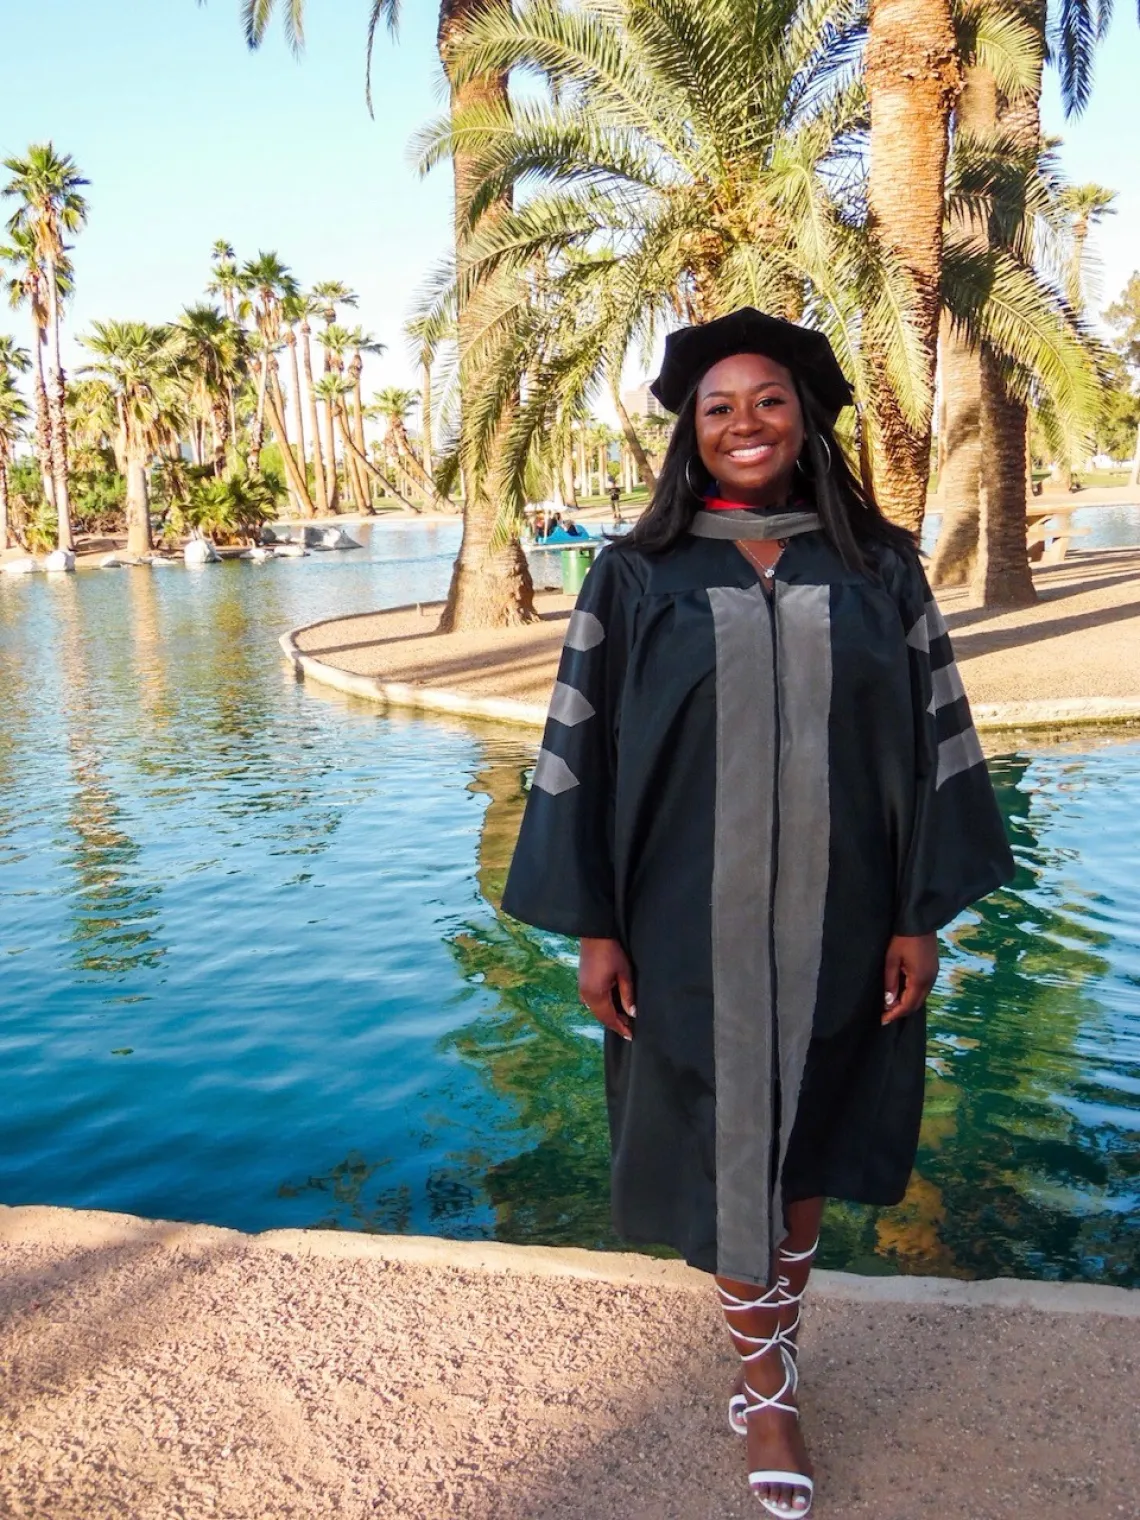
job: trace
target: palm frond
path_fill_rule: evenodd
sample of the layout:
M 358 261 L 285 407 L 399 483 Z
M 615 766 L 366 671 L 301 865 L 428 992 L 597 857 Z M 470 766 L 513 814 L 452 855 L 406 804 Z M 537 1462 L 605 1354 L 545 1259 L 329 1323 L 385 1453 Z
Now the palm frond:
M 944 253 L 944 302 L 953 322 L 974 344 L 985 343 L 1004 361 L 1010 392 L 1029 403 L 1046 394 L 1074 448 L 1084 447 L 1094 429 L 1103 399 L 1097 364 L 1098 345 L 1076 317 L 1055 296 L 1051 298 L 1031 271 L 1001 247 L 980 252 L 950 237 Z

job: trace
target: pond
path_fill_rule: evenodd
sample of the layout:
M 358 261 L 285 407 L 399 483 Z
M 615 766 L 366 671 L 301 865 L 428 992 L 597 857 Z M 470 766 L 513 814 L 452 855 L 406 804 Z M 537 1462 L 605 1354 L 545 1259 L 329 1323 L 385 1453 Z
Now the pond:
M 576 1003 L 572 944 L 505 920 L 496 909 L 537 737 L 525 732 L 393 715 L 298 684 L 275 647 L 280 631 L 322 617 L 442 595 L 458 527 L 382 524 L 354 554 L 162 571 L 118 570 L 0 581 L 0 1062 L 0 1201 L 93 1207 L 257 1229 L 300 1225 L 610 1247 L 598 1031 Z M 945 972 L 933 1004 L 927 1112 L 915 1181 L 899 1209 L 832 1208 L 822 1261 L 857 1270 L 1084 1279 L 1140 1286 L 1140 744 L 1087 742 L 994 756 L 991 767 L 1018 857 L 1017 881 L 947 931 Z
M 1060 498 L 1061 506 L 1076 506 L 1069 526 L 1080 535 L 1072 547 L 1085 552 L 1111 548 L 1140 547 L 1140 503 L 1126 503 L 1083 507 L 1077 506 L 1079 496 Z M 921 537 L 922 551 L 932 553 L 941 525 L 941 514 L 931 511 L 924 519 Z M 1042 505 L 1056 504 L 1045 501 Z

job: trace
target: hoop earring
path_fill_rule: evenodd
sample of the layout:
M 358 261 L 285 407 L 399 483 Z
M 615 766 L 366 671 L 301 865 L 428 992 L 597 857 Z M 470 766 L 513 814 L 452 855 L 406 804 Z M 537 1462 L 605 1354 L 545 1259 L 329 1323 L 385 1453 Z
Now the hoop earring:
M 693 483 L 690 471 L 695 456 L 690 455 L 687 460 L 684 473 L 687 484 L 693 496 L 700 500 L 704 498 L 704 492 L 698 489 Z
M 826 464 L 822 474 L 827 475 L 831 473 L 833 461 L 829 443 L 825 436 L 816 435 L 816 440 L 826 456 Z M 801 457 L 797 457 L 795 468 L 807 479 L 815 479 L 814 473 L 805 468 Z

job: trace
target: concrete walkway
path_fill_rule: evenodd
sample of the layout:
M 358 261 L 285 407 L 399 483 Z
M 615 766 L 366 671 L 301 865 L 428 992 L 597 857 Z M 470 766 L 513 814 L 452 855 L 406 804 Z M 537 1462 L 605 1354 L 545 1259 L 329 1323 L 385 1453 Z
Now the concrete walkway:
M 298 1231 L 261 1236 L 53 1209 L 0 1209 L 0 1515 L 18 1520 L 364 1520 L 744 1520 L 761 1512 L 746 1490 L 743 1444 L 727 1432 L 724 1404 L 734 1365 L 707 1278 L 677 1264 L 627 1256 Z M 824 1273 L 811 1296 L 802 1344 L 804 1423 L 817 1465 L 819 1520 L 1025 1520 L 1038 1516 L 1137 1517 L 1136 1412 L 1140 1405 L 1140 1293 L 1095 1288 L 854 1278 Z
M 1036 572 L 1040 601 L 1030 608 L 997 614 L 969 607 L 965 592 L 953 591 L 940 595 L 979 728 L 1001 728 L 1140 721 L 1140 550 L 1124 549 L 1075 554 L 1062 564 Z M 414 607 L 323 621 L 285 636 L 281 646 L 305 677 L 361 697 L 397 705 L 537 725 L 543 720 L 572 600 L 557 593 L 541 593 L 538 624 L 466 634 L 436 634 L 438 607 Z

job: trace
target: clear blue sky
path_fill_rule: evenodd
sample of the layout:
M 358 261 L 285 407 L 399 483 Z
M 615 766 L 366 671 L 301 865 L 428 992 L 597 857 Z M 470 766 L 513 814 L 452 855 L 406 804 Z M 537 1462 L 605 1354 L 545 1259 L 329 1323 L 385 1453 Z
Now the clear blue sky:
M 442 108 L 434 41 L 436 5 L 423 0 L 405 6 L 398 47 L 381 37 L 375 58 L 376 121 L 369 119 L 363 100 L 363 45 L 367 0 L 309 0 L 307 49 L 299 62 L 288 53 L 278 26 L 262 51 L 251 55 L 242 41 L 236 0 L 41 0 L 35 6 L 0 2 L 0 154 L 22 151 L 30 141 L 49 138 L 75 158 L 90 181 L 91 220 L 74 248 L 78 292 L 67 319 L 71 334 L 100 317 L 166 320 L 203 292 L 212 240 L 225 236 L 243 258 L 273 248 L 304 283 L 341 277 L 361 293 L 360 320 L 390 345 L 388 355 L 370 362 L 368 384 L 416 383 L 401 331 L 416 289 L 448 245 L 451 185 L 445 168 L 422 181 L 409 165 L 406 146 L 413 132 Z M 1119 191 L 1118 210 L 1094 236 L 1106 304 L 1140 263 L 1140 176 L 1136 150 L 1140 96 L 1140 31 L 1131 4 L 1120 3 L 1111 34 L 1099 53 L 1093 103 L 1084 118 L 1063 122 L 1054 83 L 1046 100 L 1046 130 L 1064 136 L 1063 163 L 1074 181 L 1095 180 Z M 0 327 L 22 332 L 23 315 L 0 310 Z

